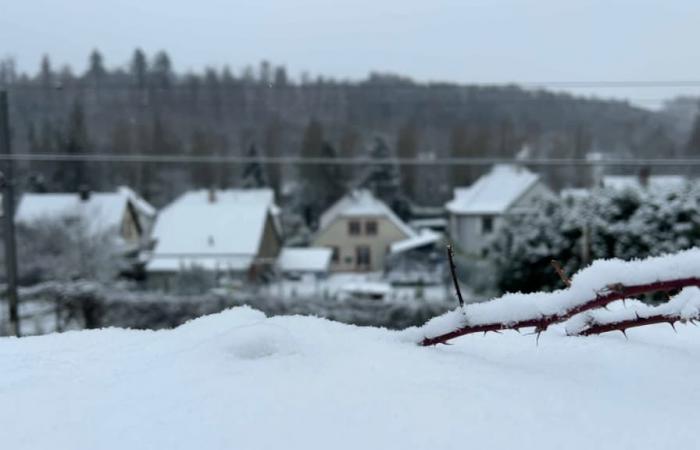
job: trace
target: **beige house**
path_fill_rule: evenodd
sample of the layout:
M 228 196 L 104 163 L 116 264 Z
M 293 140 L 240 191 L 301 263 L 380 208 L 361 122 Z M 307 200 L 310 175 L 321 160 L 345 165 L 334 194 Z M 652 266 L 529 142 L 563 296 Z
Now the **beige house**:
M 367 190 L 357 190 L 340 199 L 321 216 L 319 229 L 311 245 L 318 247 L 332 248 L 331 271 L 362 272 L 383 270 L 386 259 L 392 244 L 415 236 L 415 232 L 407 225 L 384 203 Z

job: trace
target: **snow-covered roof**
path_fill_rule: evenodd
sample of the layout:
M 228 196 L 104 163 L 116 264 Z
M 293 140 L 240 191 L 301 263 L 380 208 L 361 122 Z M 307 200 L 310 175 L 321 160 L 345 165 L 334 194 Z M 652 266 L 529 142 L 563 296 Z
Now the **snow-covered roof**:
M 363 189 L 358 189 L 344 196 L 323 213 L 320 219 L 320 229 L 324 229 L 339 217 L 370 216 L 385 216 L 401 230 L 405 235 L 410 237 L 415 236 L 415 232 L 404 222 L 382 201 L 374 196 L 369 190 Z
M 118 186 L 118 192 L 126 196 L 131 200 L 132 204 L 138 213 L 150 218 L 154 218 L 157 214 L 157 210 L 149 203 L 139 195 L 135 191 L 130 188 L 126 186 Z
M 18 223 L 28 224 L 43 220 L 57 220 L 65 218 L 80 218 L 85 219 L 87 223 L 94 232 L 105 231 L 109 229 L 119 227 L 123 219 L 128 198 L 120 193 L 92 193 L 87 200 L 81 200 L 79 194 L 71 193 L 27 193 L 21 197 L 15 218 Z
M 418 235 L 404 240 L 393 243 L 390 247 L 390 254 L 396 254 L 401 253 L 413 249 L 432 244 L 440 240 L 441 235 L 429 229 L 422 229 Z
M 500 214 L 506 212 L 508 208 L 539 181 L 540 176 L 523 167 L 510 164 L 496 164 L 489 172 L 478 179 L 471 186 L 464 188 L 456 188 L 454 192 L 454 198 L 446 204 L 447 211 L 460 214 Z
M 213 201 L 209 190 L 198 190 L 185 193 L 161 211 L 157 218 L 153 233 L 156 245 L 146 269 L 150 271 L 175 271 L 194 265 L 210 270 L 221 269 L 246 270 L 254 260 L 259 250 L 267 218 L 275 208 L 273 191 L 269 189 L 252 189 L 248 190 L 215 190 Z
M 89 193 L 89 197 L 83 201 L 78 193 L 26 193 L 22 195 L 15 216 L 16 222 L 27 224 L 42 220 L 54 220 L 79 217 L 84 219 L 93 232 L 100 232 L 120 227 L 129 201 L 139 213 L 152 218 L 157 212 L 152 206 L 132 190 L 126 187 L 119 187 L 116 192 L 101 192 Z
M 647 182 L 648 189 L 674 190 L 679 189 L 686 185 L 688 181 L 686 177 L 678 175 L 649 175 Z M 631 189 L 638 190 L 643 188 L 639 176 L 629 175 L 607 175 L 602 178 L 603 187 L 619 190 Z
M 277 265 L 279 269 L 285 272 L 299 271 L 300 272 L 325 272 L 329 270 L 332 254 L 331 248 L 319 247 L 297 248 L 290 247 L 286 247 L 282 249 L 277 261 Z
M 525 168 L 516 165 L 498 164 L 469 187 L 465 188 L 455 188 L 454 197 L 445 207 L 451 212 L 461 214 L 498 214 L 506 212 L 510 206 L 539 181 L 539 176 Z

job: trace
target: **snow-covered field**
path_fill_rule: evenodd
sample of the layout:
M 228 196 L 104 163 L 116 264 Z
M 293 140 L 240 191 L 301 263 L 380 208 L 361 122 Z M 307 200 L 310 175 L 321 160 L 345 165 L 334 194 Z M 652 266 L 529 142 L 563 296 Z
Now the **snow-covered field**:
M 176 329 L 156 332 L 107 329 L 19 339 L 0 338 L 0 448 L 7 449 L 352 449 L 592 449 L 698 448 L 697 421 L 700 398 L 700 328 L 679 324 L 677 335 L 667 324 L 628 330 L 629 341 L 620 333 L 589 337 L 566 337 L 563 324 L 551 327 L 540 339 L 515 333 L 464 336 L 454 341 L 454 345 L 425 348 L 415 345 L 416 329 L 402 332 L 356 327 L 308 317 L 267 317 L 249 308 L 238 308 L 216 315 L 200 318 Z

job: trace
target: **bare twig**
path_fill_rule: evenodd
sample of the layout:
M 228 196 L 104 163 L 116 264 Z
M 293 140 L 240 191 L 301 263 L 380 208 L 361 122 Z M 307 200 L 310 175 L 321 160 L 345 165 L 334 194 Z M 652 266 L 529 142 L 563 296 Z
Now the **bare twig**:
M 564 271 L 559 261 L 553 259 L 550 263 L 562 281 L 566 286 L 571 286 L 571 281 Z
M 447 245 L 447 252 L 449 263 L 451 275 L 454 285 L 459 304 L 461 308 L 464 308 L 464 301 L 461 292 L 456 274 L 456 267 L 454 263 L 453 256 L 453 250 L 451 245 Z

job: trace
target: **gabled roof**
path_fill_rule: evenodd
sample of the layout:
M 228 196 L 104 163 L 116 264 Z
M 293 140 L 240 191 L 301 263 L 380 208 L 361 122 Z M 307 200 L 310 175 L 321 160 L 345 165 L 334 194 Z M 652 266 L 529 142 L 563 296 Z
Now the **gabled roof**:
M 383 216 L 387 218 L 399 228 L 407 237 L 411 237 L 415 235 L 414 230 L 404 222 L 382 201 L 377 198 L 367 189 L 359 189 L 347 194 L 339 200 L 323 213 L 320 219 L 319 228 L 323 230 L 339 217 Z
M 267 219 L 271 217 L 276 207 L 273 202 L 274 194 L 270 189 L 233 190 L 214 190 L 214 201 L 211 201 L 211 193 L 207 190 L 198 190 L 185 193 L 161 211 L 157 218 L 153 233 L 156 245 L 146 269 L 153 271 L 176 271 L 188 266 L 196 265 L 209 270 L 220 269 L 244 270 L 250 266 L 259 251 Z
M 506 164 L 498 164 L 467 188 L 456 188 L 454 192 L 454 198 L 445 205 L 448 211 L 459 214 L 500 214 L 506 212 L 516 201 L 539 181 L 539 176 L 523 167 Z
M 325 272 L 329 270 L 332 254 L 332 249 L 324 247 L 314 247 L 302 248 L 286 247 L 281 250 L 277 263 L 278 268 L 285 272 L 299 271 L 300 272 Z
M 147 215 L 155 215 L 155 209 L 132 190 L 125 187 L 120 187 L 117 192 L 102 192 L 90 193 L 86 200 L 81 199 L 80 194 L 74 193 L 26 193 L 21 198 L 15 216 L 16 222 L 28 224 L 40 220 L 55 220 L 63 218 L 80 217 L 91 227 L 92 231 L 99 232 L 114 228 L 118 228 L 122 222 L 129 201 L 138 212 Z

